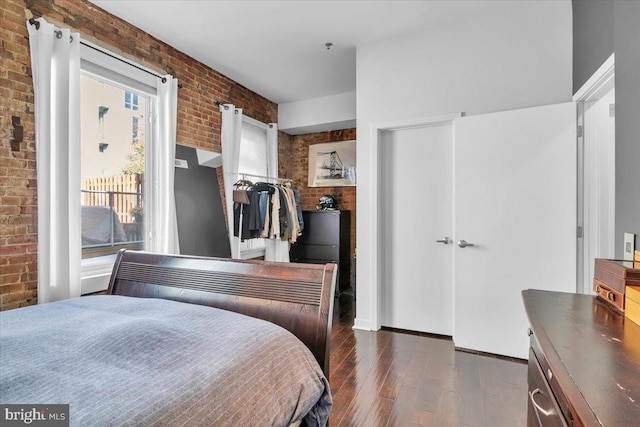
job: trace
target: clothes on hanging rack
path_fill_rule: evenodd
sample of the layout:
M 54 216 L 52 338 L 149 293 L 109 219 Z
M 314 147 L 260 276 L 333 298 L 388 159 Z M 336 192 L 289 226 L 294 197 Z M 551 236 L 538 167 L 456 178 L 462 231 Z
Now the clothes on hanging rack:
M 302 232 L 304 225 L 301 220 L 302 212 L 297 191 L 289 185 L 260 182 L 254 184 L 243 179 L 237 182 L 234 192 L 234 235 L 240 237 L 242 241 L 248 239 L 261 238 L 278 239 L 295 243 Z

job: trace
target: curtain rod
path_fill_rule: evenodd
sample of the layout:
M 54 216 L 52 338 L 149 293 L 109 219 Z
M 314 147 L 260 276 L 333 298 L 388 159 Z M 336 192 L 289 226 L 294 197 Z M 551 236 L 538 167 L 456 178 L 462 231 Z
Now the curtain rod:
M 222 107 L 226 109 L 224 110 L 228 110 L 230 108 L 225 104 L 231 104 L 228 102 L 221 101 L 219 100 L 215 100 L 215 105 L 219 107 L 220 106 L 224 106 Z M 273 124 L 269 123 L 265 123 L 269 128 L 273 128 Z M 243 113 L 243 115 L 255 119 L 253 120 L 258 120 L 254 118 Z
M 40 22 L 35 20 L 34 18 L 30 18 L 28 21 L 30 25 L 34 25 L 36 27 L 36 31 L 40 29 Z M 60 30 L 54 30 L 55 35 L 56 33 L 56 38 L 61 39 L 62 37 L 62 31 Z M 70 42 L 73 42 L 73 36 L 70 36 Z
M 90 48 L 108 56 L 112 58 L 127 64 L 135 68 L 152 75 L 161 79 L 162 83 L 166 83 L 167 80 L 166 77 L 162 76 L 157 73 L 141 67 L 132 62 L 127 61 L 112 54 L 104 50 L 96 48 L 96 47 L 84 42 L 80 39 L 80 44 Z M 29 18 L 28 22 L 36 27 L 36 30 L 39 30 L 40 26 L 40 22 L 33 18 Z M 57 38 L 62 38 L 62 32 L 58 30 L 54 30 Z M 182 88 L 182 84 L 178 84 L 178 88 Z M 72 35 L 70 41 L 74 41 Z

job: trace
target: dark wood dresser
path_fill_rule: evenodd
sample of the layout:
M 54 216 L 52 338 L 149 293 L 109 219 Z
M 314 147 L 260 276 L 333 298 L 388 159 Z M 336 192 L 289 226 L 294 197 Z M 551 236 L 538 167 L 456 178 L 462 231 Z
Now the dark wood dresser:
M 303 211 L 304 229 L 301 237 L 291 247 L 289 259 L 293 262 L 327 264 L 325 263 L 337 263 L 339 268 L 336 289 L 337 293 L 344 291 L 350 287 L 350 211 L 340 210 L 322 210 L 312 211 Z
M 530 332 L 528 418 L 527 426 L 605 426 L 609 427 L 640 426 L 640 327 L 593 296 L 536 290 L 524 290 L 522 296 L 531 327 Z

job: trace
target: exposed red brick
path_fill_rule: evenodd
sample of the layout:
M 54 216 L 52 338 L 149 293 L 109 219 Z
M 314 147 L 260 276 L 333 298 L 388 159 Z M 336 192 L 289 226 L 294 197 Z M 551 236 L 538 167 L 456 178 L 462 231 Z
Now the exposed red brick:
M 279 137 L 279 164 L 281 176 L 287 176 L 292 178 L 294 186 L 300 194 L 302 209 L 307 210 L 314 210 L 321 196 L 325 194 L 332 194 L 338 199 L 338 209 L 351 211 L 351 254 L 355 256 L 356 232 L 356 187 L 308 187 L 308 161 L 309 145 L 313 144 L 356 140 L 356 129 L 343 130 L 292 136 L 287 138 Z

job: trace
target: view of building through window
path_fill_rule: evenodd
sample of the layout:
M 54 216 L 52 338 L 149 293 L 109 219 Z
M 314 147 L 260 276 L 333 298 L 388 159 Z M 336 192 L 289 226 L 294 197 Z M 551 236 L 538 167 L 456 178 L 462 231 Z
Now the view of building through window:
M 82 75 L 81 80 L 81 161 L 82 241 L 83 259 L 113 254 L 123 247 L 143 249 L 144 196 L 143 187 L 145 156 L 145 116 L 147 112 L 147 98 L 143 95 L 97 79 L 92 76 Z

